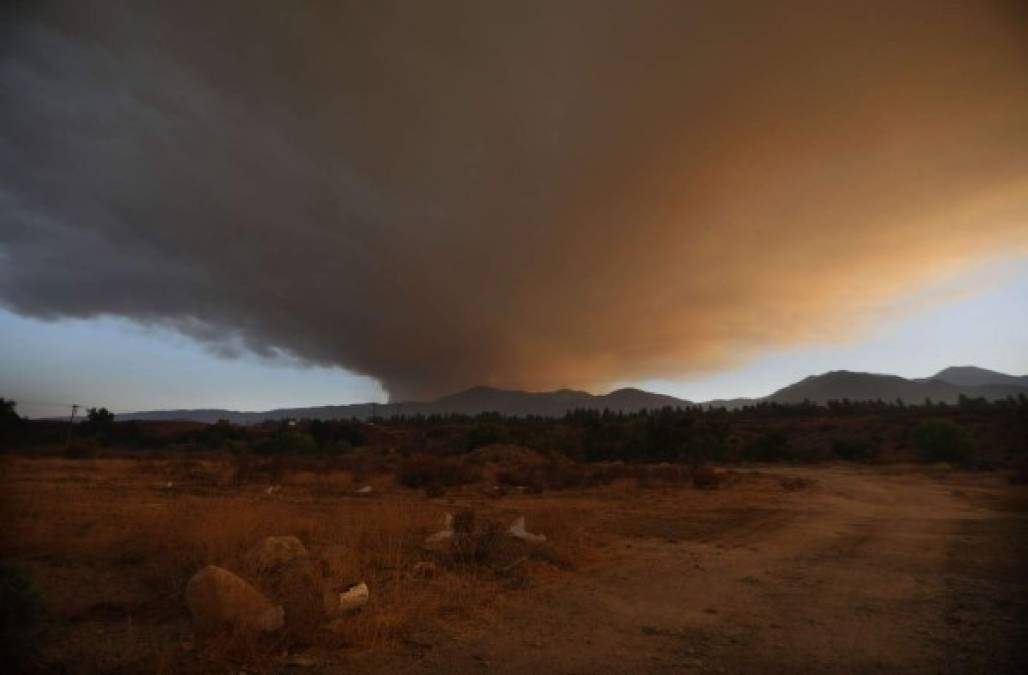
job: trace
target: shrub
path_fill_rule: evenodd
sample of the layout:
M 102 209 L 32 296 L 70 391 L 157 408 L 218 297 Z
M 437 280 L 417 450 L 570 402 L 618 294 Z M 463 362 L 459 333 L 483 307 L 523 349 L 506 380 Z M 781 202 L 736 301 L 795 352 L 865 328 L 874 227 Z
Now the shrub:
M 583 465 L 571 462 L 556 462 L 544 467 L 542 479 L 547 488 L 557 490 L 581 487 L 588 483 L 588 473 Z
M 531 493 L 541 493 L 547 486 L 546 475 L 547 469 L 542 465 L 517 464 L 497 471 L 496 479 L 499 484 L 515 487 L 524 488 Z
M 624 479 L 630 476 L 629 467 L 623 464 L 618 463 L 591 467 L 586 479 L 588 485 L 593 486 L 604 485 L 608 485 L 618 480 Z
M 99 449 L 98 445 L 93 440 L 77 440 L 71 442 L 65 449 L 63 453 L 64 457 L 68 459 L 88 459 L 94 457 L 98 453 Z
M 473 450 L 488 445 L 509 442 L 509 434 L 507 429 L 501 425 L 489 423 L 476 424 L 476 425 L 466 433 L 464 445 L 467 451 Z
M 868 461 L 874 458 L 878 453 L 878 449 L 870 442 L 864 439 L 845 439 L 837 438 L 832 441 L 832 451 L 838 458 L 847 461 Z
M 663 482 L 674 484 L 681 484 L 688 481 L 690 474 L 690 470 L 686 467 L 670 464 L 662 464 L 653 468 L 652 477 Z
M 813 482 L 805 478 L 794 476 L 781 476 L 779 479 L 780 486 L 787 491 L 797 491 L 811 486 Z
M 1012 484 L 1021 485 L 1028 485 L 1028 457 L 1020 461 L 1016 467 L 1015 465 L 1014 472 L 1010 475 L 1009 479 Z
M 779 431 L 762 434 L 750 440 L 742 449 L 742 457 L 747 460 L 767 462 L 785 460 L 793 458 L 793 454 L 786 435 Z
M 949 420 L 931 420 L 923 423 L 916 428 L 912 435 L 912 439 L 919 452 L 920 458 L 927 462 L 940 462 L 961 463 L 966 461 L 971 453 L 971 445 L 967 432 L 961 427 Z
M 721 483 L 721 476 L 714 470 L 708 467 L 698 467 L 692 471 L 693 484 L 696 488 L 703 489 L 717 489 Z
M 400 467 L 397 478 L 404 486 L 417 489 L 422 488 L 465 485 L 477 482 L 481 479 L 481 470 L 478 466 L 465 462 L 447 459 L 443 459 L 429 455 L 419 455 L 407 459 Z
M 266 455 L 277 454 L 310 454 L 319 451 L 318 446 L 310 434 L 294 430 L 290 430 L 276 433 L 255 447 L 255 452 Z
M 314 440 L 323 448 L 338 452 L 344 452 L 351 448 L 363 445 L 367 442 L 367 438 L 357 422 L 342 420 L 320 420 L 316 419 L 310 422 L 309 431 Z
M 9 672 L 20 672 L 28 670 L 30 666 L 38 657 L 38 644 L 41 637 L 44 615 L 43 604 L 38 592 L 32 584 L 12 566 L 5 562 L 0 562 L 0 661 Z

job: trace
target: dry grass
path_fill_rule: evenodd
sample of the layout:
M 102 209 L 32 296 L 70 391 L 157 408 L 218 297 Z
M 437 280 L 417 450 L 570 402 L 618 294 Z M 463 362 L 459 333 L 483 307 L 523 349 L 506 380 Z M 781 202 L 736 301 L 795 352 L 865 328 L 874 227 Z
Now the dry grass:
M 6 460 L 3 505 L 6 529 L 0 544 L 0 556 L 19 562 L 42 589 L 52 618 L 51 655 L 59 662 L 76 662 L 86 671 L 153 663 L 157 670 L 198 669 L 225 661 L 253 663 L 284 650 L 345 648 L 354 651 L 384 648 L 426 626 L 461 622 L 508 584 L 512 572 L 490 565 L 504 558 L 492 551 L 482 560 L 461 560 L 459 564 L 421 549 L 425 535 L 435 530 L 451 505 L 428 501 L 415 491 L 391 489 L 384 479 L 372 499 L 353 497 L 354 477 L 341 471 L 282 470 L 278 491 L 268 496 L 265 483 L 240 483 L 233 461 L 193 459 L 179 460 Z M 206 646 L 202 654 L 180 647 L 191 639 L 182 595 L 187 581 L 203 565 L 214 564 L 233 570 L 270 594 L 273 581 L 246 570 L 245 553 L 265 536 L 287 534 L 298 536 L 315 556 L 329 559 L 334 577 L 365 581 L 372 590 L 372 603 L 336 626 L 334 631 L 286 631 L 262 642 L 231 640 Z M 85 643 L 78 630 L 100 625 L 106 635 L 104 644 Z M 414 578 L 417 563 L 436 561 L 439 572 L 427 578 Z M 548 553 L 533 562 L 560 561 L 559 555 Z
M 679 467 L 587 466 L 541 459 L 516 463 L 505 477 L 513 484 L 527 477 L 530 489 L 496 493 L 493 482 L 505 469 L 487 455 L 471 459 L 484 482 L 450 486 L 446 497 L 426 498 L 422 491 L 399 485 L 399 458 L 350 460 L 350 464 L 317 460 L 194 457 L 55 459 L 3 458 L 2 507 L 6 525 L 0 538 L 0 556 L 22 568 L 42 591 L 51 617 L 46 656 L 54 663 L 86 672 L 145 669 L 160 672 L 223 672 L 228 663 L 254 671 L 279 669 L 283 653 L 317 653 L 337 659 L 391 647 L 420 635 L 457 632 L 503 603 L 507 594 L 590 565 L 602 558 L 607 534 L 620 530 L 616 521 L 650 517 L 655 509 L 677 514 L 727 503 L 732 495 L 683 489 L 697 476 Z M 277 600 L 277 579 L 246 568 L 246 552 L 265 536 L 297 535 L 336 581 L 365 581 L 372 591 L 369 605 L 327 630 L 313 622 L 287 621 L 287 629 L 259 640 L 240 637 L 199 645 L 194 643 L 183 595 L 188 579 L 209 563 L 233 570 Z M 434 553 L 423 549 L 424 536 L 439 529 L 445 512 L 473 511 L 472 523 L 450 549 Z M 529 548 L 504 533 L 512 520 L 525 515 L 529 531 L 547 534 L 549 543 Z M 760 488 L 776 499 L 783 489 L 776 481 L 761 481 Z M 368 483 L 376 488 L 370 497 L 359 497 L 354 489 Z

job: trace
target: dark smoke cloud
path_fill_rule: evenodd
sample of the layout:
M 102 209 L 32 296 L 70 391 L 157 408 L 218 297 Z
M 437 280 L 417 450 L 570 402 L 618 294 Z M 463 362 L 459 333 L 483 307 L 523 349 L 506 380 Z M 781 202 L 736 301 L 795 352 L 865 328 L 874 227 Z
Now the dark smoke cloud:
M 767 348 L 842 338 L 891 298 L 988 256 L 1028 252 L 1028 44 L 1016 3 L 958 2 L 581 2 L 44 3 L 18 5 L 4 17 L 0 57 L 0 302 L 22 314 L 46 318 L 118 315 L 175 328 L 229 354 L 238 348 L 343 367 L 378 378 L 395 398 L 424 397 L 479 383 L 536 388 L 604 385 L 629 378 L 679 375 L 734 364 Z

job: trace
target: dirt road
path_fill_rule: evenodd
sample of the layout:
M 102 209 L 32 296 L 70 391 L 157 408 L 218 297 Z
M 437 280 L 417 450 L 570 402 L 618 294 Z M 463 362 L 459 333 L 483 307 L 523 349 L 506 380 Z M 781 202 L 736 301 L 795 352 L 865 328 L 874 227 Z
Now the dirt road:
M 470 634 L 412 646 L 409 653 L 364 667 L 412 672 L 597 673 L 684 672 L 713 673 L 1027 673 L 1028 521 L 1021 504 L 995 475 L 943 477 L 855 468 L 790 468 L 784 471 L 816 480 L 814 486 L 784 498 L 772 507 L 638 518 L 611 516 L 610 528 L 619 532 L 609 559 L 555 583 L 527 592 L 486 626 Z

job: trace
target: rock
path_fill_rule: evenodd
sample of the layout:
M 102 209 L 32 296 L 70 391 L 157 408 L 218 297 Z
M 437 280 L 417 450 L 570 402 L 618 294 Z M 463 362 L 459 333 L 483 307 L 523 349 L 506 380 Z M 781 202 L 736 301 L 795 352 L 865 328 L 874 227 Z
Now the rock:
M 448 513 L 444 515 L 444 528 L 436 533 L 430 535 L 426 538 L 424 543 L 427 548 L 439 548 L 449 544 L 452 540 L 454 536 L 454 519 L 452 514 Z
M 522 516 L 513 523 L 507 531 L 512 536 L 523 541 L 534 544 L 539 544 L 546 541 L 545 535 L 527 532 L 525 525 L 525 518 Z
M 366 485 L 354 491 L 356 495 L 363 496 L 368 496 L 372 494 L 374 490 L 371 485 Z
M 413 577 L 422 579 L 434 577 L 438 572 L 438 567 L 434 562 L 422 561 L 414 565 L 411 572 Z
M 295 559 L 309 557 L 309 552 L 302 542 L 295 536 L 289 535 L 285 536 L 268 536 L 248 552 L 245 558 L 247 567 L 257 573 L 265 573 L 277 570 L 287 563 Z
M 325 616 L 323 597 L 326 585 L 321 562 L 308 558 L 295 558 L 282 565 L 269 580 L 270 589 L 274 597 L 284 608 L 285 620 L 290 630 L 307 631 L 312 630 L 322 623 Z
M 202 569 L 191 578 L 186 587 L 186 601 L 191 614 L 195 633 L 201 637 L 226 629 L 256 632 L 272 632 L 280 629 L 284 621 L 283 607 L 275 605 L 250 584 L 230 571 L 211 565 Z
M 331 618 L 336 618 L 366 605 L 369 600 L 370 594 L 367 584 L 362 582 L 333 590 L 324 594 L 324 605 L 325 613 Z

